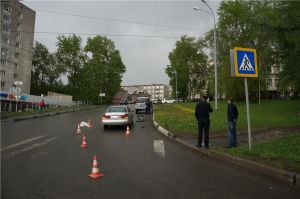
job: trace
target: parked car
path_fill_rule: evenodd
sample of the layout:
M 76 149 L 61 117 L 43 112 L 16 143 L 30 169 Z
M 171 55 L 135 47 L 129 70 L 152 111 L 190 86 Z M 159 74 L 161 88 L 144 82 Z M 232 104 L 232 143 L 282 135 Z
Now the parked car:
M 162 100 L 162 103 L 175 103 L 176 101 L 177 100 L 166 98 Z
M 182 98 L 178 98 L 178 103 L 182 103 L 186 101 Z
M 158 104 L 162 104 L 162 100 L 161 99 L 157 99 L 156 102 Z
M 127 99 L 121 99 L 120 101 L 120 105 L 127 105 L 128 103 Z
M 128 106 L 122 105 L 118 105 L 116 106 L 112 106 L 108 107 L 104 114 L 102 118 L 102 124 L 104 129 L 106 129 L 110 126 L 127 126 L 132 127 L 134 120 L 134 116 L 133 112 Z
M 140 112 L 144 112 L 145 114 L 146 110 L 146 103 L 148 99 L 150 102 L 150 113 L 153 112 L 152 109 L 153 111 L 152 107 L 152 103 L 148 97 L 138 97 L 136 100 L 135 111 L 137 115 Z

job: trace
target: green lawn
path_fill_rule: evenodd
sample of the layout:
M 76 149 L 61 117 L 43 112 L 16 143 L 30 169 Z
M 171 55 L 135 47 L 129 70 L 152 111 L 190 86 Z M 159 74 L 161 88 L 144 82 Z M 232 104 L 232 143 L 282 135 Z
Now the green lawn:
M 240 157 L 261 162 L 273 166 L 277 168 L 293 171 L 300 173 L 300 133 L 291 135 L 262 143 L 254 145 L 251 152 L 248 151 L 248 147 L 246 146 L 238 148 L 224 149 L 226 148 L 219 148 L 218 150 Z
M 27 111 L 17 112 L 1 112 L 1 119 L 5 119 L 15 117 L 29 115 L 35 114 L 39 114 L 47 112 L 53 112 L 55 111 L 60 112 L 69 110 L 80 109 L 96 107 L 95 105 L 89 105 L 85 106 L 78 106 L 68 107 L 50 108 L 44 109 L 44 111 L 40 113 L 38 109 L 34 110 L 31 109 Z
M 299 114 L 300 110 L 300 100 L 294 101 L 273 101 L 262 101 L 261 105 L 257 104 L 250 104 L 251 124 L 251 128 L 272 127 L 294 126 L 300 124 L 300 118 Z M 155 119 L 160 125 L 177 134 L 197 134 L 197 123 L 194 114 L 196 103 L 183 103 L 179 104 L 170 104 L 154 105 Z M 218 111 L 214 111 L 211 115 L 211 133 L 215 135 L 225 133 L 227 128 L 227 102 L 220 102 L 218 105 Z M 236 103 L 239 111 L 239 119 L 237 127 L 239 130 L 243 129 L 247 129 L 246 112 L 246 108 L 245 103 Z M 210 102 L 213 108 L 214 102 Z

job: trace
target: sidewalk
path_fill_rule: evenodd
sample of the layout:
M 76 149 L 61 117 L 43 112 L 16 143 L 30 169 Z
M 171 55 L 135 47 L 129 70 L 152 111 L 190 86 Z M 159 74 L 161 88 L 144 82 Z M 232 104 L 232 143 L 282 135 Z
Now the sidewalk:
M 270 166 L 254 161 L 242 158 L 235 156 L 216 150 L 218 148 L 227 146 L 228 139 L 225 135 L 213 138 L 210 139 L 211 146 L 209 150 L 201 148 L 196 147 L 197 141 L 197 137 L 179 137 L 160 126 L 155 120 L 154 113 L 153 115 L 153 124 L 156 129 L 161 133 L 166 136 L 170 139 L 198 152 L 202 155 L 232 164 L 258 174 L 267 176 L 282 182 L 282 183 L 287 184 L 298 187 L 300 187 L 300 174 L 298 173 L 288 171 Z M 261 130 L 253 133 L 252 138 L 255 143 L 259 142 L 264 141 L 268 139 L 282 136 L 287 134 L 296 132 L 300 127 L 296 125 L 295 127 L 281 128 L 274 128 Z M 244 133 L 239 135 L 238 134 L 238 139 L 239 145 L 243 145 L 248 143 L 248 135 Z

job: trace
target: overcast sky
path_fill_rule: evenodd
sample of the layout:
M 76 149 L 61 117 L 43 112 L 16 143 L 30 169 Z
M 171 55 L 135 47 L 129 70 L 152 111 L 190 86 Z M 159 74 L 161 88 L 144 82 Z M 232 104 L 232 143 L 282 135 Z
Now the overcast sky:
M 36 11 L 35 33 L 34 38 L 48 47 L 52 52 L 56 50 L 56 40 L 57 34 L 46 34 L 37 32 L 68 33 L 97 34 L 103 34 L 115 42 L 116 48 L 120 50 L 122 58 L 127 70 L 124 75 L 122 85 L 145 84 L 162 83 L 169 84 L 169 78 L 164 72 L 166 67 L 169 63 L 168 54 L 174 49 L 176 41 L 183 35 L 187 35 L 196 37 L 203 36 L 204 33 L 213 28 L 213 19 L 211 15 L 201 11 L 194 11 L 192 7 L 196 6 L 204 10 L 209 11 L 205 4 L 199 0 L 189 1 L 121 1 L 58 1 L 30 0 L 21 2 Z M 217 10 L 220 2 L 218 1 L 207 1 L 217 16 Z M 85 16 L 89 16 L 92 18 L 55 14 L 54 12 Z M 81 35 L 85 44 L 86 40 L 90 35 Z M 139 37 L 141 36 L 164 36 L 162 37 Z M 111 20 L 103 20 L 98 18 L 113 19 Z M 128 22 L 138 22 L 136 23 L 126 23 Z

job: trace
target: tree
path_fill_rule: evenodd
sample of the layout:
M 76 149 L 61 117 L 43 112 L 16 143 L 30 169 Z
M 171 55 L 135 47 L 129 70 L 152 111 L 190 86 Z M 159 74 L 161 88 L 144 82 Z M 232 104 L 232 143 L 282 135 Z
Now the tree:
M 217 31 L 218 45 L 217 53 L 218 57 L 218 68 L 220 93 L 233 96 L 239 99 L 244 99 L 244 87 L 242 78 L 232 78 L 230 75 L 230 67 L 229 50 L 236 46 L 242 47 L 257 48 L 258 55 L 259 79 L 253 78 L 249 80 L 249 90 L 251 98 L 258 98 L 258 85 L 261 84 L 261 87 L 266 88 L 265 84 L 268 77 L 266 72 L 275 63 L 273 57 L 276 51 L 274 38 L 267 27 L 262 25 L 262 22 L 270 21 L 274 17 L 273 10 L 274 3 L 269 1 L 225 1 L 221 2 L 218 12 L 219 18 Z M 206 39 L 208 46 L 212 47 L 212 30 L 206 34 Z
M 67 37 L 63 35 L 56 38 L 58 39 L 57 46 L 58 48 L 56 53 L 55 56 L 57 60 L 57 65 L 60 70 L 67 76 L 68 81 L 66 89 L 66 93 L 72 95 L 75 99 L 79 99 L 80 94 L 79 92 L 82 78 L 81 77 L 81 71 L 84 66 L 85 62 L 87 58 L 82 48 L 81 43 L 82 45 L 82 40 L 80 36 L 73 35 L 68 37 Z
M 197 94 L 203 92 L 206 88 L 206 83 L 208 71 L 207 62 L 207 56 L 203 50 L 205 46 L 202 39 L 197 40 L 193 38 L 185 36 L 182 36 L 180 40 L 176 42 L 176 47 L 169 54 L 170 65 L 167 66 L 165 70 L 166 74 L 170 77 L 170 85 L 172 86 L 173 94 L 175 97 L 176 87 L 176 72 L 177 74 L 177 78 L 178 86 L 177 84 L 178 96 L 180 98 L 186 98 L 192 94 Z
M 82 78 L 84 81 L 81 88 L 81 93 L 88 97 L 95 102 L 99 102 L 99 92 L 107 93 L 105 98 L 107 102 L 110 102 L 114 96 L 119 90 L 123 75 L 126 70 L 125 65 L 123 64 L 119 50 L 115 49 L 114 42 L 106 37 L 101 36 L 97 36 L 92 38 L 88 38 L 87 43 L 84 49 L 88 54 L 91 54 L 91 58 L 87 61 L 87 65 L 83 69 L 83 73 Z
M 49 91 L 54 91 L 59 88 L 62 84 L 62 83 L 59 78 L 61 73 L 61 72 L 56 66 L 54 55 L 50 53 L 46 46 L 45 46 L 39 42 L 35 42 L 33 50 L 33 54 L 32 69 L 31 74 L 32 72 L 31 79 L 31 93 L 36 95 L 45 94 Z

